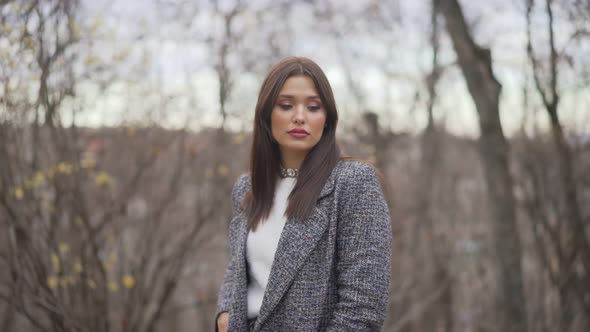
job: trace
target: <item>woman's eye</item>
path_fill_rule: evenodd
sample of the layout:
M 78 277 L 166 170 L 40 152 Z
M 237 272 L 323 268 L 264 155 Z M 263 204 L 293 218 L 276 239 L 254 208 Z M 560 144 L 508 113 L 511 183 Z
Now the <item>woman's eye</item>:
M 292 105 L 286 104 L 279 104 L 279 107 L 283 110 L 288 110 L 292 108 Z
M 308 109 L 311 111 L 316 111 L 320 110 L 321 107 L 316 105 L 310 105 L 312 106 L 308 106 Z

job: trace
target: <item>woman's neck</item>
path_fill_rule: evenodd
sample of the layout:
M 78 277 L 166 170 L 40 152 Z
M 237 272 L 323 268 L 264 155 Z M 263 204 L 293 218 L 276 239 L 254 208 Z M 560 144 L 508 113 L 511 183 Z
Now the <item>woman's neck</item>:
M 282 154 L 281 158 L 282 160 L 281 161 L 282 167 L 287 168 L 299 169 L 301 166 L 305 157 L 305 155 L 297 154 Z

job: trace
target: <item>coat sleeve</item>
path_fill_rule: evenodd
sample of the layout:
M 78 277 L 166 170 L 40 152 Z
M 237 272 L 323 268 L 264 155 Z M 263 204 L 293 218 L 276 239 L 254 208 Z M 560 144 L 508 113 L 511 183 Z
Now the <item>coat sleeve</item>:
M 217 319 L 221 313 L 230 311 L 232 296 L 235 272 L 234 274 L 234 260 L 233 253 L 235 252 L 234 247 L 234 241 L 233 230 L 235 227 L 230 223 L 229 235 L 230 257 L 219 292 L 214 325 L 215 327 L 215 331 L 218 331 L 217 326 Z M 240 208 L 241 200 L 243 196 L 241 192 L 247 177 L 246 175 L 242 175 L 236 181 L 232 190 L 232 216 L 231 220 L 233 220 L 237 214 Z
M 390 277 L 392 233 L 390 215 L 376 171 L 371 165 L 355 161 L 353 167 L 347 168 L 340 179 L 343 183 L 338 205 L 338 225 L 336 249 L 337 254 L 336 271 L 336 284 L 338 299 L 327 331 L 379 331 L 386 317 L 388 302 L 388 292 Z

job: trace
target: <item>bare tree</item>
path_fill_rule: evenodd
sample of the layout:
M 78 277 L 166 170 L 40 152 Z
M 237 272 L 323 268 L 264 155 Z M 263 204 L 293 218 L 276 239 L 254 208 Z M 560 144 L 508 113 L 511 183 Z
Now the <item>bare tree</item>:
M 76 84 L 80 82 L 73 69 L 80 51 L 80 39 L 88 37 L 79 23 L 77 1 L 30 1 L 1 4 L 1 23 L 12 26 L 10 33 L 0 36 L 0 40 L 14 46 L 10 50 L 9 58 L 0 60 L 3 103 L 0 107 L 0 158 L 6 162 L 0 169 L 0 265 L 0 307 L 2 330 L 80 331 L 154 331 L 162 321 L 185 274 L 186 266 L 195 253 L 203 220 L 207 220 L 211 212 L 195 201 L 190 219 L 173 216 L 187 171 L 195 156 L 188 153 L 185 130 L 165 131 L 153 126 L 145 128 L 127 127 L 99 130 L 78 127 L 74 120 L 68 127 L 63 119 L 72 104 Z M 38 87 L 33 98 L 28 97 L 32 87 Z
M 233 81 L 230 75 L 230 69 L 227 62 L 230 52 L 229 48 L 239 37 L 232 24 L 236 16 L 245 8 L 241 3 L 239 3 L 226 13 L 221 12 L 219 8 L 219 4 L 216 0 L 215 5 L 216 12 L 221 13 L 223 21 L 223 32 L 218 51 L 215 69 L 217 73 L 219 82 L 219 92 L 218 96 L 220 108 L 220 112 L 222 117 L 221 128 L 224 127 L 227 116 L 226 105 Z
M 499 268 L 499 302 L 497 308 L 499 315 L 499 329 L 503 331 L 527 331 L 527 324 L 523 286 L 523 278 L 521 265 L 522 251 L 516 220 L 515 203 L 512 178 L 508 166 L 508 144 L 504 136 L 499 116 L 499 99 L 501 86 L 493 74 L 491 52 L 477 45 L 471 35 L 458 0 L 438 0 L 438 5 L 446 23 L 446 27 L 451 39 L 469 91 L 474 101 L 479 116 L 480 138 L 480 154 L 484 166 L 488 191 L 493 208 L 494 221 L 493 228 L 493 240 Z
M 575 160 L 570 145 L 567 140 L 560 117 L 559 110 L 560 97 L 559 86 L 559 65 L 563 57 L 556 44 L 554 27 L 555 23 L 552 0 L 548 0 L 544 2 L 547 19 L 547 47 L 549 51 L 549 57 L 545 66 L 543 61 L 533 48 L 533 41 L 532 14 L 535 4 L 535 0 L 527 0 L 526 12 L 527 26 L 527 40 L 526 49 L 531 65 L 535 88 L 540 96 L 544 107 L 550 120 L 553 143 L 557 156 L 555 165 L 559 172 L 559 184 L 558 189 L 561 197 L 557 211 L 564 210 L 563 217 L 558 218 L 559 227 L 552 226 L 539 204 L 544 201 L 537 190 L 541 190 L 539 181 L 547 181 L 541 177 L 531 174 L 532 183 L 536 189 L 527 193 L 533 197 L 529 202 L 529 212 L 533 214 L 533 220 L 537 220 L 539 227 L 543 228 L 544 232 L 551 234 L 547 239 L 555 250 L 546 250 L 542 248 L 545 242 L 538 231 L 536 239 L 539 243 L 539 253 L 545 263 L 545 267 L 550 275 L 550 279 L 558 290 L 560 298 L 561 314 L 560 329 L 567 330 L 571 328 L 575 315 L 575 298 L 586 314 L 590 316 L 590 303 L 586 300 L 590 293 L 590 240 L 587 235 L 587 228 L 583 219 L 579 200 L 578 187 L 576 179 Z M 556 260 L 558 263 L 558 269 L 553 268 L 550 262 Z M 576 38 L 580 30 L 576 30 L 572 38 Z M 567 238 L 561 235 L 564 231 L 568 233 Z M 529 164 L 531 172 L 536 168 Z M 533 208 L 540 209 L 534 212 Z

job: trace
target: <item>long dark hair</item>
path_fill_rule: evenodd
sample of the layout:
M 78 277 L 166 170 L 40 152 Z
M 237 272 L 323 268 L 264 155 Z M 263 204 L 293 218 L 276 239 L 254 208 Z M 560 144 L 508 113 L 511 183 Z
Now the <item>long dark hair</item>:
M 277 142 L 273 139 L 271 127 L 271 114 L 279 93 L 286 80 L 293 76 L 304 75 L 312 79 L 326 113 L 326 126 L 319 141 L 307 154 L 300 168 L 296 184 L 291 193 L 285 215 L 289 218 L 305 219 L 310 216 L 316 204 L 317 198 L 326 180 L 340 158 L 340 150 L 336 143 L 335 135 L 338 118 L 336 105 L 331 87 L 322 69 L 312 60 L 302 57 L 288 57 L 273 66 L 262 83 L 255 111 L 254 124 L 254 129 L 250 160 L 251 190 L 246 196 L 243 203 L 248 217 L 248 229 L 255 230 L 262 219 L 268 217 L 273 204 L 274 194 L 277 179 L 280 173 L 281 161 L 280 151 Z

